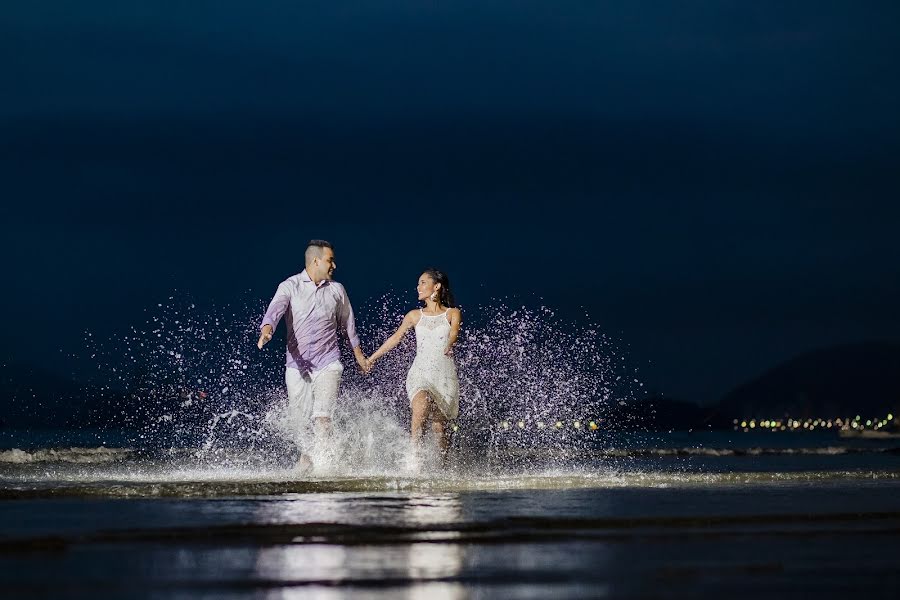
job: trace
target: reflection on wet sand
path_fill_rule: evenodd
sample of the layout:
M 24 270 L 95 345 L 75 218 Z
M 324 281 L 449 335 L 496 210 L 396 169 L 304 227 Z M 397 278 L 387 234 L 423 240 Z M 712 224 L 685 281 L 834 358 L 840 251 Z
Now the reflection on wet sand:
M 221 499 L 142 500 L 100 499 L 52 501 L 21 501 L 0 502 L 0 562 L 5 578 L 3 590 L 7 597 L 152 598 L 185 597 L 215 600 L 244 597 L 324 599 L 350 597 L 397 599 L 525 597 L 714 597 L 751 598 L 794 595 L 845 599 L 848 593 L 896 597 L 900 519 L 896 506 L 898 479 L 855 479 L 849 482 L 838 479 L 810 483 L 782 482 L 744 486 L 683 486 L 663 488 L 602 488 L 460 492 L 374 492 L 285 494 Z
M 337 592 L 329 586 L 354 582 L 370 586 L 376 579 L 383 586 L 395 585 L 404 588 L 403 597 L 413 600 L 426 599 L 455 599 L 463 597 L 463 586 L 453 581 L 463 569 L 464 547 L 453 543 L 431 542 L 429 532 L 422 532 L 422 541 L 407 544 L 370 546 L 349 544 L 318 543 L 315 538 L 305 537 L 302 544 L 265 547 L 259 550 L 255 558 L 254 579 L 302 586 L 285 590 L 277 597 L 334 598 Z M 256 522 L 289 524 L 308 523 L 337 523 L 379 521 L 388 513 L 394 523 L 413 525 L 435 525 L 459 523 L 463 517 L 459 494 L 422 494 L 394 495 L 366 509 L 369 514 L 357 514 L 362 504 L 328 494 L 314 495 L 304 494 L 301 498 L 276 501 L 261 505 L 256 515 Z M 459 532 L 439 532 L 442 541 L 458 537 Z
M 427 586 L 412 586 L 406 589 L 405 597 L 411 600 L 456 600 L 464 597 L 464 590 L 461 584 L 445 581 L 460 575 L 463 567 L 464 553 L 463 547 L 454 543 L 415 543 L 406 547 L 406 564 L 409 579 L 415 581 L 441 579 L 445 582 L 434 582 Z M 463 519 L 461 502 L 458 494 L 443 494 L 435 496 L 419 495 L 412 497 L 404 516 L 409 523 L 460 523 Z M 459 532 L 441 532 L 442 538 L 459 537 Z

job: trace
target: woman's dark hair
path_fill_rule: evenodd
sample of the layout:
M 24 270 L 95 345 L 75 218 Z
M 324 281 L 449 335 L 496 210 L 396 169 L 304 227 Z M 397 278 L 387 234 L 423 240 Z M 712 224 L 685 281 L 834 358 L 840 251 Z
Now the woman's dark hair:
M 441 283 L 440 294 L 440 303 L 449 308 L 455 307 L 455 302 L 453 294 L 451 290 L 449 278 L 445 273 L 435 268 L 428 268 L 423 271 L 423 274 L 427 275 L 436 283 Z

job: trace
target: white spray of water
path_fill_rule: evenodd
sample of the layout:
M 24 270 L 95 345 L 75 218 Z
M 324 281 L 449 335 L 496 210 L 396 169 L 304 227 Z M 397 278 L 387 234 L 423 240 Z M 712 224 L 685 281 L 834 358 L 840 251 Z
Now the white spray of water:
M 283 381 L 283 355 L 275 342 L 261 352 L 255 348 L 259 319 L 251 316 L 263 309 L 203 308 L 174 297 L 150 313 L 146 323 L 115 342 L 99 343 L 94 335 L 85 337 L 109 395 L 95 410 L 94 419 L 113 427 L 123 427 L 135 432 L 133 444 L 159 450 L 189 449 L 199 466 L 236 466 L 261 462 L 292 470 L 299 455 L 294 442 L 299 425 L 288 409 Z M 461 385 L 460 418 L 455 422 L 454 463 L 458 471 L 497 448 L 518 445 L 564 448 L 597 441 L 585 432 L 587 423 L 615 423 L 629 418 L 623 407 L 633 400 L 641 385 L 614 342 L 593 323 L 573 323 L 557 318 L 552 310 L 496 301 L 487 306 L 464 311 L 466 323 L 455 351 Z M 409 409 L 404 382 L 414 351 L 414 338 L 411 333 L 400 347 L 377 364 L 369 377 L 346 368 L 331 437 L 321 447 L 315 467 L 316 475 L 377 476 L 404 471 L 409 450 Z M 391 334 L 408 308 L 398 301 L 400 294 L 387 294 L 358 313 L 365 346 L 371 351 Z M 424 456 L 424 471 L 437 470 L 436 452 Z M 347 351 L 343 362 L 348 367 L 355 364 Z M 579 431 L 571 426 L 581 422 L 586 426 Z

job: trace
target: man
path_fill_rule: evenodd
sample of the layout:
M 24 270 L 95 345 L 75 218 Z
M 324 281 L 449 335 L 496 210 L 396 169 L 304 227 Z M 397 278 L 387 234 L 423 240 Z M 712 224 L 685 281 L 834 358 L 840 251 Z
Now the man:
M 317 456 L 321 456 L 324 435 L 330 434 L 332 419 L 343 369 L 338 343 L 339 329 L 345 330 L 357 362 L 365 373 L 369 368 L 356 332 L 354 316 L 346 291 L 342 285 L 331 279 L 336 268 L 333 246 L 328 241 L 314 239 L 308 243 L 305 253 L 305 270 L 287 279 L 279 285 L 263 319 L 257 346 L 261 349 L 270 340 L 281 317 L 285 316 L 287 331 L 287 345 L 285 378 L 289 401 L 289 409 L 300 425 L 297 438 L 302 453 L 300 463 L 301 468 L 311 468 L 310 449 Z M 311 427 L 313 435 L 312 441 L 307 434 Z

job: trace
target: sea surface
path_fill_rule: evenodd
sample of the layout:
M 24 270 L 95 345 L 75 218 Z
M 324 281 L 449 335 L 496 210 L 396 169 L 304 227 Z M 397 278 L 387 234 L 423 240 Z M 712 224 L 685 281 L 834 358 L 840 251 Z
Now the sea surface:
M 833 433 L 760 433 L 720 432 L 599 435 L 590 443 L 567 448 L 518 443 L 514 437 L 494 439 L 490 447 L 461 446 L 447 470 L 426 466 L 419 473 L 394 465 L 336 465 L 307 474 L 244 447 L 203 454 L 195 448 L 141 448 L 122 444 L 129 436 L 118 432 L 0 430 L 0 571 L 4 598 L 545 598 L 846 597 L 852 593 L 895 598 L 900 590 L 900 440 L 846 440 Z

